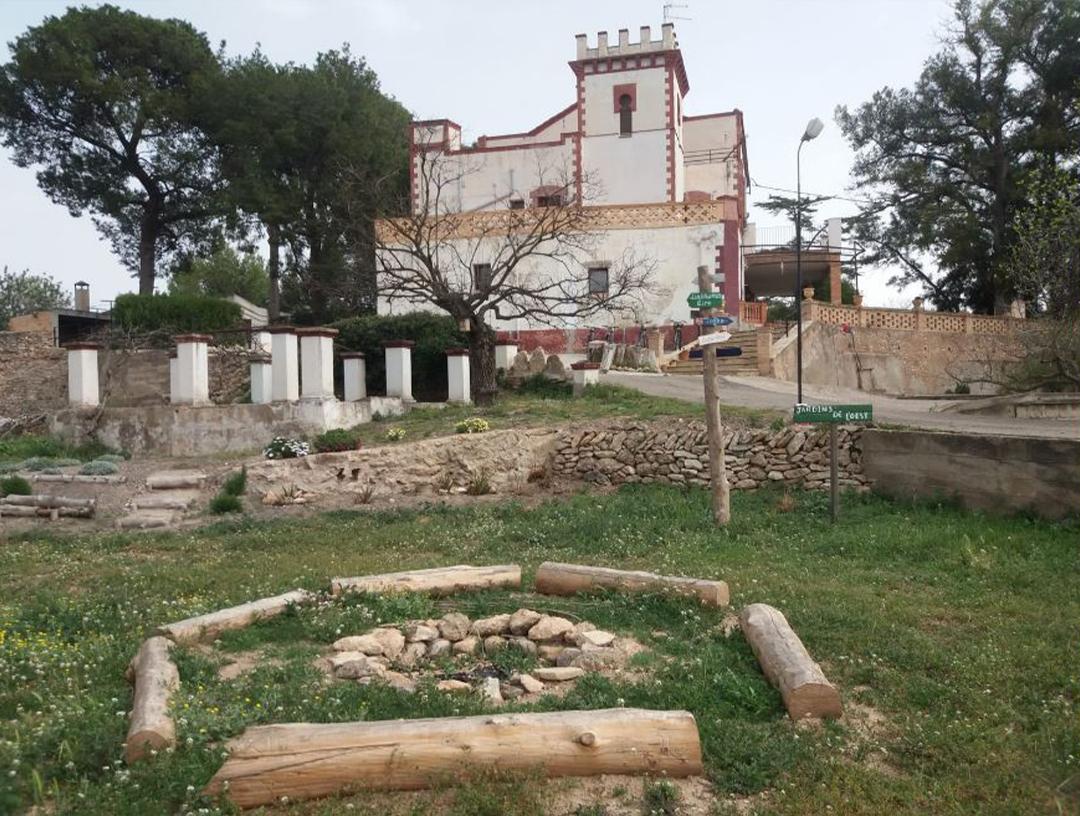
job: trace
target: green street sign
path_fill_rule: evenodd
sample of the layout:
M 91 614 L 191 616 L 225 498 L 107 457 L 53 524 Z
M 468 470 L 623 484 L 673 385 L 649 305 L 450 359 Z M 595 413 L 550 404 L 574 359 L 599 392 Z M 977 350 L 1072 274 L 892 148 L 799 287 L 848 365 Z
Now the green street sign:
M 707 292 L 693 292 L 688 295 L 687 300 L 689 307 L 693 309 L 714 308 L 722 307 L 724 304 L 724 297 L 722 293 Z
M 799 404 L 794 407 L 794 421 L 801 423 L 825 423 L 830 424 L 863 423 L 872 421 L 872 404 L 832 405 L 817 405 Z

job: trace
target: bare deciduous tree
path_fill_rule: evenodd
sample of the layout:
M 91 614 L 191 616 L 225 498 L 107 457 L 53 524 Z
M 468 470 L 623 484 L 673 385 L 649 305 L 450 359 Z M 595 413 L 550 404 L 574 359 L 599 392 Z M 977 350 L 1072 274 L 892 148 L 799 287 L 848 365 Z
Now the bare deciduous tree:
M 473 397 L 480 403 L 490 401 L 496 390 L 494 351 L 496 335 L 490 320 L 526 319 L 533 323 L 562 326 L 601 315 L 607 321 L 623 316 L 641 316 L 648 297 L 656 291 L 653 280 L 654 260 L 630 247 L 614 258 L 597 258 L 604 234 L 598 223 L 598 211 L 586 205 L 596 189 L 589 179 L 576 180 L 570 173 L 538 170 L 539 185 L 546 193 L 539 206 L 515 206 L 508 195 L 491 201 L 484 210 L 462 211 L 459 193 L 467 178 L 481 170 L 478 163 L 448 157 L 438 150 L 421 150 L 418 159 L 419 196 L 415 206 L 400 207 L 410 214 L 378 222 L 376 245 L 379 297 L 431 306 L 445 311 L 465 328 L 469 334 Z

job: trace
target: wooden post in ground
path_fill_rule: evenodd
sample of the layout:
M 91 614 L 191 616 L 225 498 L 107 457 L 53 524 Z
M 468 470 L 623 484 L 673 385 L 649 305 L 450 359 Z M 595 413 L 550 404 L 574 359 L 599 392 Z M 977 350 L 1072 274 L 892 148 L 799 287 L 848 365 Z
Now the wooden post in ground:
M 726 526 L 730 521 L 730 488 L 727 480 L 722 421 L 719 402 L 718 373 L 715 346 L 702 347 L 703 370 L 705 399 L 705 410 L 708 440 L 710 481 L 712 496 L 712 510 L 714 521 L 718 526 Z M 706 294 L 714 289 L 708 266 L 698 266 L 699 291 Z M 702 316 L 713 316 L 718 311 L 710 308 L 701 310 Z

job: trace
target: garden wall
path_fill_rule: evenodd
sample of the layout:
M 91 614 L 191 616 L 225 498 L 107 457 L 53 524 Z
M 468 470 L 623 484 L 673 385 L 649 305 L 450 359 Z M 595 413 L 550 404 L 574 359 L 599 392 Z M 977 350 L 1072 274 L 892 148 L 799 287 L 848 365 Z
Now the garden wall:
M 51 334 L 38 332 L 0 332 L 0 416 L 15 417 L 44 413 L 65 407 L 67 403 L 67 374 L 66 351 L 54 347 Z
M 875 430 L 863 431 L 862 443 L 866 475 L 873 480 L 875 489 L 899 499 L 928 498 L 946 498 L 956 500 L 967 508 L 991 511 L 1028 511 L 1052 518 L 1080 515 L 1080 441 L 1074 440 L 998 436 L 920 431 Z
M 708 485 L 708 446 L 704 422 L 667 419 L 664 423 L 619 422 L 594 429 L 562 432 L 557 442 L 551 466 L 553 474 L 603 484 L 650 482 Z M 769 484 L 781 484 L 816 489 L 827 488 L 829 475 L 828 432 L 825 428 L 802 430 L 789 427 L 777 431 L 766 429 L 733 429 L 726 432 L 726 462 L 730 485 L 736 489 L 754 489 Z M 860 430 L 839 429 L 839 484 L 852 488 L 861 488 L 869 483 L 861 467 Z

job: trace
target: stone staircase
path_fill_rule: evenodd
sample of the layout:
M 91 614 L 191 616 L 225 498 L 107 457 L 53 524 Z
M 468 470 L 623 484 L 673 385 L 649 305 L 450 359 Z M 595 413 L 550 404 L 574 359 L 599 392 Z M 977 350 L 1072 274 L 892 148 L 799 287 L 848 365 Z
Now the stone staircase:
M 155 472 L 146 478 L 147 492 L 134 496 L 131 502 L 133 509 L 128 515 L 118 520 L 119 529 L 135 530 L 168 527 L 176 523 L 202 497 L 202 489 L 207 477 L 204 473 L 193 470 L 171 470 Z
M 717 359 L 718 371 L 721 375 L 757 375 L 758 369 L 756 332 L 752 330 L 732 332 L 732 339 L 722 344 L 723 347 L 739 346 L 742 350 L 742 355 L 737 357 L 722 357 Z M 702 375 L 705 362 L 700 359 L 675 360 L 667 364 L 664 373 L 673 374 Z

